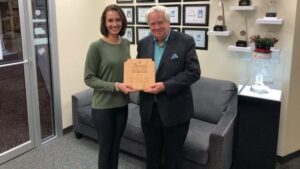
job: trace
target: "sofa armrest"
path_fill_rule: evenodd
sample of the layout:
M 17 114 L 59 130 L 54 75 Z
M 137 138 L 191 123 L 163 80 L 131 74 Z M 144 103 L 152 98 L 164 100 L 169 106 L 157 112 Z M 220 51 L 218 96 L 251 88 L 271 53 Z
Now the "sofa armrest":
M 210 143 L 209 148 L 209 157 L 210 161 L 214 161 L 215 162 L 211 163 L 210 169 L 229 169 L 231 165 L 232 161 L 233 141 L 234 125 L 236 117 L 236 109 L 234 110 L 230 108 L 224 113 L 224 115 L 223 116 L 218 123 L 215 129 L 211 134 L 209 140 Z M 232 106 L 235 107 L 235 105 Z
M 84 90 L 80 92 L 76 93 L 72 95 L 72 104 L 74 103 L 77 108 L 85 106 L 91 104 L 92 101 L 93 89 L 89 88 L 89 89 Z
M 72 95 L 72 111 L 73 127 L 75 131 L 77 130 L 79 122 L 78 121 L 78 109 L 87 105 L 90 105 L 92 101 L 93 89 L 87 89 L 80 92 L 76 93 Z

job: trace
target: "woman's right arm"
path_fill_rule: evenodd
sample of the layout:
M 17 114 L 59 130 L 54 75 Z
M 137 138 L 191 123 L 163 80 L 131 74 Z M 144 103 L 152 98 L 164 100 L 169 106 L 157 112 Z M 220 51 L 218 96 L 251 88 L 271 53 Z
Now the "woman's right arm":
M 109 91 L 113 92 L 115 87 L 115 84 L 112 82 L 104 81 L 99 78 L 97 73 L 101 62 L 100 55 L 98 51 L 97 52 L 97 48 L 94 43 L 89 48 L 86 59 L 85 63 L 84 74 L 84 81 L 86 85 L 99 91 Z

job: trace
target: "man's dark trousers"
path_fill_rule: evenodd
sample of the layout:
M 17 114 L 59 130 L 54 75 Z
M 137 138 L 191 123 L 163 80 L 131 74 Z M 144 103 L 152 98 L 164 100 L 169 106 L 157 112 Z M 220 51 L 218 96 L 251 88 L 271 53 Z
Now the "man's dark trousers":
M 175 125 L 176 126 L 167 127 L 162 123 L 157 107 L 156 103 L 154 103 L 153 108 L 151 119 L 149 122 L 142 120 L 142 129 L 145 137 L 147 157 L 147 169 L 161 169 L 161 163 L 163 157 L 164 164 L 164 169 L 178 169 L 179 164 L 181 157 L 180 158 L 182 148 L 188 132 L 190 120 L 186 122 Z

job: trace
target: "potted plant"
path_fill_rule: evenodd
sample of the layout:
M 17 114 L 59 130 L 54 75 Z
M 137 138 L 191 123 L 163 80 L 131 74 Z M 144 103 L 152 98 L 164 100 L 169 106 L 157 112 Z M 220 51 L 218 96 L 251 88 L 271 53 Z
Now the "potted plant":
M 275 46 L 273 45 L 276 44 L 278 42 L 278 38 L 272 37 L 262 37 L 259 35 L 252 35 L 250 38 L 250 43 L 255 43 L 255 52 L 266 53 L 271 53 L 271 52 L 270 48 Z

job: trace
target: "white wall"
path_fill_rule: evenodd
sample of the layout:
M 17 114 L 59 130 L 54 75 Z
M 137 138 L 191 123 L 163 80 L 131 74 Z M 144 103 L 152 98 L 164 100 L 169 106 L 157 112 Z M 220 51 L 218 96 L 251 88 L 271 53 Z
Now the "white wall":
M 294 0 L 294 3 L 290 4 L 292 8 L 292 6 L 297 8 L 297 11 L 292 11 L 287 7 L 283 10 L 286 14 L 286 17 L 292 17 L 295 23 L 292 27 L 288 27 L 286 31 L 287 32 L 294 30 L 294 34 L 293 38 L 289 37 L 291 41 L 295 42 L 291 45 L 287 46 L 291 53 L 292 57 L 288 62 L 290 63 L 286 67 L 285 72 L 286 76 L 287 76 L 285 80 L 289 80 L 289 85 L 285 89 L 286 95 L 285 100 L 281 114 L 279 143 L 278 152 L 281 155 L 286 155 L 290 153 L 294 152 L 300 149 L 300 134 L 299 130 L 300 124 L 300 103 L 299 105 L 300 91 L 299 87 L 300 85 L 300 78 L 299 74 L 300 70 L 300 55 L 299 57 L 300 50 L 299 45 L 300 47 L 300 34 L 298 30 L 300 29 L 300 3 Z
M 89 44 L 99 38 L 100 34 L 99 32 L 100 16 L 103 10 L 103 2 L 99 0 L 56 0 L 56 10 L 57 29 L 59 62 L 61 94 L 61 101 L 63 128 L 65 128 L 72 125 L 71 102 L 71 95 L 88 87 L 86 87 L 83 81 L 83 73 L 84 65 L 86 54 Z
M 283 83 L 282 88 L 283 92 L 281 114 L 278 151 L 278 155 L 283 156 L 300 149 L 300 134 L 296 131 L 300 126 L 299 120 L 300 120 L 299 105 L 296 101 L 300 96 L 300 92 L 299 88 L 300 80 L 296 73 L 300 71 L 300 60 L 298 54 L 300 49 L 296 47 L 300 44 L 299 33 L 295 33 L 295 25 L 299 31 L 300 24 L 298 11 L 296 20 L 296 9 L 300 10 L 299 3 L 297 5 L 297 0 L 290 0 L 288 2 L 281 0 L 277 0 L 278 10 L 278 16 L 284 18 L 284 24 L 279 26 L 261 25 L 254 24 L 256 19 L 262 17 L 265 13 L 266 1 L 252 1 L 258 7 L 256 11 L 240 12 L 242 11 L 229 11 L 230 6 L 238 4 L 236 0 L 224 0 L 228 30 L 234 30 L 233 36 L 227 37 L 221 37 L 209 36 L 209 47 L 207 51 L 203 50 L 197 50 L 200 62 L 203 76 L 229 80 L 238 83 L 241 62 L 241 58 L 240 54 L 228 51 L 226 46 L 234 44 L 240 37 L 239 31 L 245 29 L 243 20 L 243 16 L 246 15 L 248 19 L 249 31 L 249 35 L 258 34 L 264 35 L 269 31 L 277 33 L 279 37 L 279 43 L 275 46 L 281 49 L 280 57 L 281 59 L 280 63 L 282 70 L 276 72 L 278 78 L 282 76 Z M 89 44 L 99 37 L 99 19 L 104 7 L 109 4 L 115 3 L 115 0 L 104 0 L 106 1 L 92 0 L 87 1 L 81 0 L 74 1 L 68 0 L 56 1 L 58 36 L 60 73 L 61 93 L 63 120 L 63 127 L 65 128 L 72 125 L 71 110 L 71 94 L 86 88 L 83 82 L 83 70 L 86 51 Z M 207 1 L 191 2 L 192 3 L 210 3 L 210 12 L 209 29 L 213 29 L 219 10 L 217 6 L 218 1 L 214 0 Z M 131 45 L 131 55 L 136 57 L 136 45 Z M 145 3 L 140 4 L 145 6 Z

